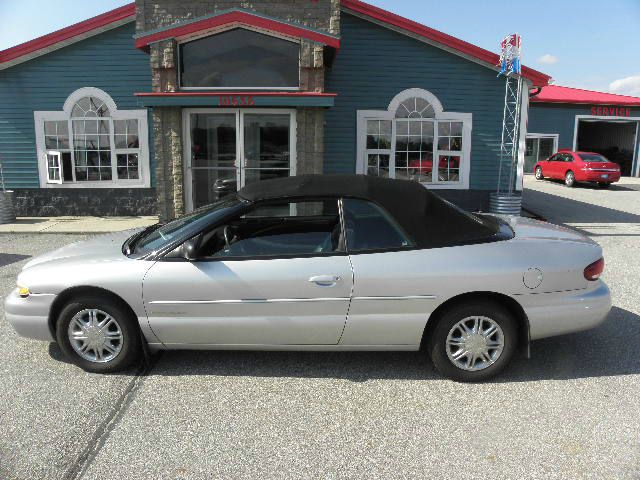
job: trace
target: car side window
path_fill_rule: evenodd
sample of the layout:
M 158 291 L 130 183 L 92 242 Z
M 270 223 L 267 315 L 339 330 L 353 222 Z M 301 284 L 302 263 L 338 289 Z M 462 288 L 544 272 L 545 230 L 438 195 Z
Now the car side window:
M 328 200 L 272 203 L 259 205 L 244 214 L 205 234 L 198 249 L 198 256 L 202 258 L 246 257 L 264 257 L 286 255 L 328 254 L 339 251 L 341 244 L 341 231 L 337 200 Z
M 557 155 L 554 155 L 550 158 L 549 159 L 550 162 L 560 161 L 561 159 L 561 155 L 559 154 L 555 154 Z
M 413 246 L 412 243 L 394 219 L 383 209 L 372 202 L 356 199 L 343 199 L 343 206 L 347 248 L 349 252 L 361 252 L 375 250 L 400 249 Z
M 573 162 L 573 156 L 570 154 L 564 154 L 564 161 L 567 162 Z

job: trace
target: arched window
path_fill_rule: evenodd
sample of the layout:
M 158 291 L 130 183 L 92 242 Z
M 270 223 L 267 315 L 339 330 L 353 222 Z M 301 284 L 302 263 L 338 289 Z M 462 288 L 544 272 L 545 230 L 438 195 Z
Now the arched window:
M 83 88 L 73 92 L 67 99 L 61 112 L 35 112 L 38 154 L 42 161 L 40 170 L 41 186 L 49 186 L 86 187 L 149 186 L 148 148 L 146 110 L 119 110 L 110 96 L 101 90 L 94 88 Z
M 448 112 L 444 111 L 441 103 L 432 93 L 422 89 L 414 88 L 401 92 L 393 98 L 386 111 L 358 111 L 358 156 L 357 173 L 414 180 L 429 185 L 453 188 L 468 188 L 468 181 L 470 149 L 471 114 Z
M 410 97 L 400 103 L 395 112 L 395 118 L 435 118 L 435 111 L 433 106 L 425 98 L 415 96 L 417 97 Z

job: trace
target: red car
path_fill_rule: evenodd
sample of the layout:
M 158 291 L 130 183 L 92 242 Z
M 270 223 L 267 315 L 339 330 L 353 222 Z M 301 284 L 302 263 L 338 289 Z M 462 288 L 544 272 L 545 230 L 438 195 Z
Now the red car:
M 612 183 L 619 181 L 621 175 L 620 166 L 610 161 L 599 153 L 565 150 L 562 150 L 545 160 L 542 160 L 535 164 L 534 169 L 535 176 L 537 180 L 541 180 L 545 178 L 564 180 L 565 185 L 569 187 L 574 186 L 576 182 L 597 182 L 599 186 L 606 188 Z

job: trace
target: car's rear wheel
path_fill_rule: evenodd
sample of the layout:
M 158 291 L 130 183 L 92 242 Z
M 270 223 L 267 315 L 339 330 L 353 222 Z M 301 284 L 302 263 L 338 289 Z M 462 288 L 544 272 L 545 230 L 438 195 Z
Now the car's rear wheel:
M 535 170 L 535 178 L 538 180 L 543 180 L 544 178 L 543 173 L 541 167 L 537 166 Z
M 444 313 L 438 321 L 429 343 L 429 352 L 435 366 L 441 374 L 454 380 L 465 382 L 483 381 L 496 375 L 507 366 L 516 350 L 518 339 L 516 322 L 508 311 L 498 304 L 491 302 L 478 302 L 455 306 Z
M 575 184 L 575 175 L 572 171 L 568 171 L 565 176 L 565 185 L 568 187 L 573 187 Z
M 56 335 L 59 346 L 65 355 L 77 365 L 87 371 L 98 373 L 108 373 L 120 371 L 130 366 L 139 359 L 141 348 L 141 343 L 139 331 L 137 324 L 131 313 L 118 302 L 106 297 L 96 296 L 83 296 L 75 299 L 68 303 L 61 311 L 56 327 Z

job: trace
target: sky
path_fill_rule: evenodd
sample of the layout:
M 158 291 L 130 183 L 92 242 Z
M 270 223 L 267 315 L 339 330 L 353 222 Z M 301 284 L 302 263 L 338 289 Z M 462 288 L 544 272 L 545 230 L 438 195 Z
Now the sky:
M 453 1 L 431 0 L 368 0 L 370 3 L 497 53 L 500 39 L 506 34 L 516 32 L 523 37 L 523 64 L 551 75 L 557 85 L 561 85 L 640 96 L 640 0 L 540 0 L 533 2 L 502 0 L 459 0 Z M 128 3 L 124 0 L 0 0 L 0 50 L 10 47 Z

